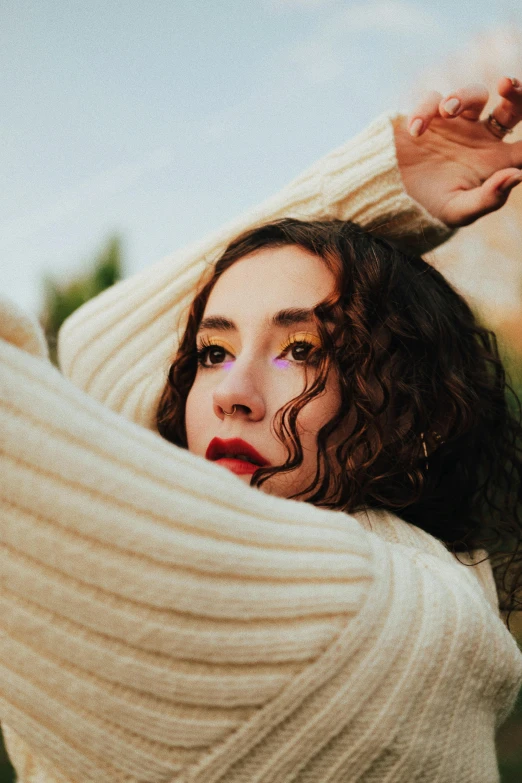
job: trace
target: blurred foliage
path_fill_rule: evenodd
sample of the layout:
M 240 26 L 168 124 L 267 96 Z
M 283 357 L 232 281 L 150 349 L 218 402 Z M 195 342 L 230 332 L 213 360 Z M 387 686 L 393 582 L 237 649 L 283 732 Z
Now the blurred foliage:
M 501 783 L 520 783 L 522 779 L 522 689 L 518 696 L 517 703 L 513 712 L 501 728 L 497 736 L 497 746 Z M 521 650 L 522 648 L 522 617 L 517 617 L 516 624 L 513 629 Z
M 44 306 L 41 320 L 49 346 L 51 360 L 57 365 L 57 338 L 59 329 L 67 317 L 83 304 L 115 283 L 122 277 L 121 239 L 116 236 L 109 239 L 102 251 L 88 264 L 86 272 L 70 281 L 66 282 L 58 282 L 50 276 L 44 280 Z
M 501 727 L 497 736 L 497 750 L 501 783 L 521 783 L 522 779 L 522 689 L 519 694 L 514 710 L 507 720 Z M 516 353 L 500 343 L 499 347 L 506 370 L 508 382 L 514 394 L 508 394 L 508 400 L 515 415 L 520 415 L 519 406 L 522 402 L 522 357 L 520 353 Z M 510 619 L 510 628 L 522 651 L 522 612 L 515 612 Z
M 0 736 L 0 783 L 13 783 L 16 779 L 14 771 L 8 759 L 1 740 L 1 734 Z

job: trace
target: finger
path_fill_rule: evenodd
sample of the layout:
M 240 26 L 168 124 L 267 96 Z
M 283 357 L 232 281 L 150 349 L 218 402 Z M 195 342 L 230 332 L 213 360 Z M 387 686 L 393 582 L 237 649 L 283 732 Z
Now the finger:
M 522 140 L 517 142 L 511 143 L 504 145 L 505 148 L 508 153 L 509 163 L 512 167 L 516 167 L 522 169 Z
M 489 98 L 489 94 L 487 88 L 481 84 L 472 84 L 454 91 L 449 94 L 441 100 L 439 107 L 440 114 L 443 118 L 448 119 L 459 116 L 470 121 L 478 121 Z
M 514 128 L 522 118 L 522 84 L 518 79 L 506 77 L 503 77 L 498 83 L 497 88 L 501 99 L 492 112 L 496 120 L 508 129 Z
M 456 193 L 452 199 L 446 204 L 443 217 L 444 221 L 451 227 L 463 226 L 473 222 L 477 219 L 502 207 L 506 202 L 512 189 L 522 182 L 522 173 L 519 169 L 509 168 L 495 173 L 479 187 L 468 190 L 462 190 Z
M 426 130 L 433 119 L 439 115 L 439 104 L 442 97 L 441 92 L 432 91 L 425 96 L 410 114 L 407 121 L 407 126 L 411 135 L 415 137 L 420 136 Z

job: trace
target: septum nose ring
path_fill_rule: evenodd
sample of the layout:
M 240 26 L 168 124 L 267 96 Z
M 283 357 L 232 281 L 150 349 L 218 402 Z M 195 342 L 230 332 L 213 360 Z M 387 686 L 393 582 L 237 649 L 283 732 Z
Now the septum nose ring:
M 225 416 L 231 416 L 235 413 L 236 407 L 236 405 L 234 404 L 230 413 L 225 411 L 226 410 L 222 409 Z

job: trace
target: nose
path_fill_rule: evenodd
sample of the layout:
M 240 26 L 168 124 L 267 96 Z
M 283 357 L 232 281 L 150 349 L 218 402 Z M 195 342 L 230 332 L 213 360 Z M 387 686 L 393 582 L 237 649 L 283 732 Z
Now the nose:
M 223 376 L 213 393 L 213 406 L 214 412 L 218 418 L 225 419 L 225 413 L 235 412 L 236 416 L 241 415 L 252 421 L 258 421 L 264 418 L 266 411 L 264 396 L 261 389 L 262 384 L 261 379 L 257 377 L 252 363 L 236 360 L 229 369 L 223 371 Z

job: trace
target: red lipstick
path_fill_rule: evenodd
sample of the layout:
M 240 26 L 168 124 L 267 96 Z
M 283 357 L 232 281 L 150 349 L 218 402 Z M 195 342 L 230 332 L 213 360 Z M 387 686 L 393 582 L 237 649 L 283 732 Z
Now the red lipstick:
M 205 455 L 208 460 L 214 461 L 239 475 L 248 474 L 252 474 L 260 467 L 271 464 L 249 444 L 239 438 L 227 439 L 213 438 L 209 444 Z

